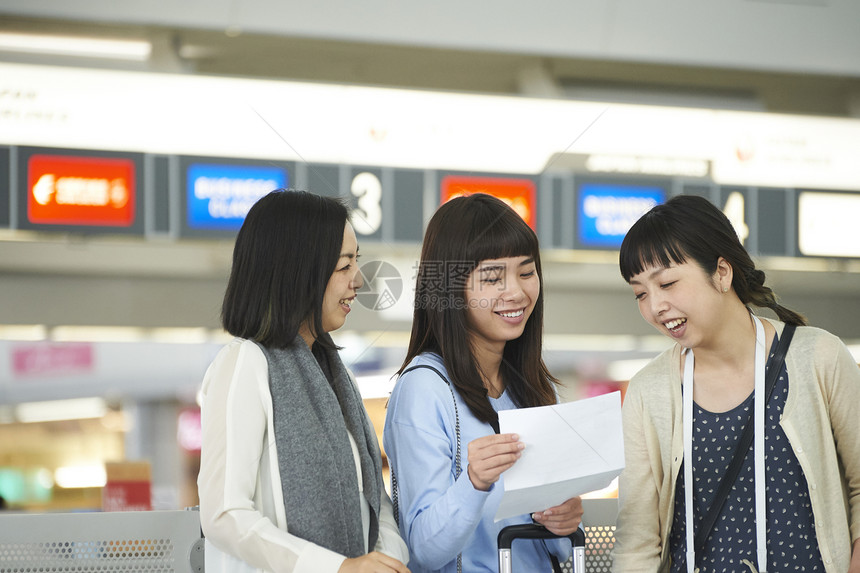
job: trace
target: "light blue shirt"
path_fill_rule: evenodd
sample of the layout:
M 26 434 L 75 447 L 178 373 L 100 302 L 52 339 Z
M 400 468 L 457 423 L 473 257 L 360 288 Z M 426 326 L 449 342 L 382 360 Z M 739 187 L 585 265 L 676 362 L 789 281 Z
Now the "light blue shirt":
M 504 476 L 486 492 L 475 489 L 468 476 L 468 443 L 476 438 L 493 434 L 492 426 L 476 419 L 458 393 L 454 391 L 460 423 L 461 449 L 461 473 L 459 479 L 454 478 L 454 459 L 456 451 L 455 410 L 450 387 L 432 370 L 420 368 L 401 376 L 394 388 L 388 406 L 383 437 L 384 450 L 397 479 L 400 531 L 408 546 L 411 559 L 408 565 L 412 573 L 456 572 L 457 555 L 462 553 L 462 571 L 470 573 L 498 571 L 497 535 L 504 526 L 533 522 L 528 514 L 494 523 L 494 517 L 502 497 Z M 543 541 L 521 539 L 512 543 L 513 572 L 551 572 L 548 546 L 562 562 L 569 556 L 570 544 L 567 540 Z M 423 364 L 433 366 L 448 377 L 441 358 L 437 354 L 425 353 L 413 359 L 409 366 Z M 517 407 L 506 391 L 497 399 L 490 399 L 494 409 L 498 411 Z

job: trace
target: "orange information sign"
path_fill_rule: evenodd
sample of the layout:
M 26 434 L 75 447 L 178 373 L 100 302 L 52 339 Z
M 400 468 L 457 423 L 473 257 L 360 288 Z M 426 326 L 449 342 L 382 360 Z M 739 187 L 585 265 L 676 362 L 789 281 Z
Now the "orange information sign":
M 512 179 L 497 177 L 458 176 L 451 175 L 443 177 L 441 185 L 441 204 L 456 197 L 476 193 L 483 193 L 491 195 L 505 202 L 515 210 L 532 229 L 536 229 L 536 187 L 534 181 L 527 179 Z
M 135 163 L 132 159 L 115 158 L 49 155 L 33 155 L 28 159 L 27 216 L 29 223 L 42 224 L 128 227 L 135 222 Z

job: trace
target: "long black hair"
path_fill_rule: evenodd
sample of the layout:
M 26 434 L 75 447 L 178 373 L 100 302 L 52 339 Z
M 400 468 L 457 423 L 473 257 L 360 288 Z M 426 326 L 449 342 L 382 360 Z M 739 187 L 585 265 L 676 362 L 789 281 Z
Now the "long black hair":
M 474 415 L 483 422 L 491 423 L 497 421 L 497 415 L 491 404 L 473 353 L 467 320 L 467 304 L 465 293 L 468 277 L 482 260 L 522 256 L 534 258 L 541 289 L 532 313 L 521 336 L 505 344 L 500 374 L 515 403 L 522 407 L 546 405 L 556 403 L 554 384 L 557 380 L 551 376 L 541 357 L 543 322 L 543 284 L 538 241 L 534 232 L 515 211 L 498 199 L 485 194 L 474 194 L 453 199 L 441 206 L 429 222 L 424 238 L 416 285 L 413 325 L 406 358 L 399 372 L 403 371 L 414 357 L 424 352 L 435 352 L 441 356 L 452 382 Z
M 620 248 L 619 263 L 622 276 L 629 283 L 632 277 L 652 266 L 668 267 L 671 263 L 680 264 L 692 258 L 709 276 L 714 274 L 720 257 L 726 260 L 733 269 L 732 287 L 743 304 L 771 309 L 783 322 L 800 326 L 808 323 L 803 316 L 779 304 L 776 296 L 772 289 L 764 285 L 765 273 L 757 268 L 741 243 L 727 216 L 703 196 L 681 195 L 669 199 L 666 203 L 653 207 L 636 222 L 627 233 Z
M 323 299 L 328 282 L 337 264 L 343 243 L 344 229 L 349 215 L 346 206 L 338 200 L 306 192 L 280 189 L 270 193 L 260 199 L 251 207 L 236 238 L 232 267 L 222 306 L 221 318 L 224 329 L 234 336 L 254 340 L 267 347 L 283 348 L 292 344 L 303 324 L 307 323 L 319 343 L 333 348 L 334 344 L 324 330 L 321 321 Z

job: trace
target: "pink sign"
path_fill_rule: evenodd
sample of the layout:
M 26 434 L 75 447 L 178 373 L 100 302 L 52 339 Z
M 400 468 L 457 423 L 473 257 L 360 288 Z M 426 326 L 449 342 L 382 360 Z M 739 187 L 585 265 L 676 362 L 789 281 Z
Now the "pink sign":
M 22 377 L 31 377 L 64 374 L 74 374 L 90 372 L 94 370 L 94 355 L 92 345 L 88 343 L 53 343 L 49 344 L 37 344 L 25 346 L 17 346 L 12 349 L 12 370 L 14 375 Z

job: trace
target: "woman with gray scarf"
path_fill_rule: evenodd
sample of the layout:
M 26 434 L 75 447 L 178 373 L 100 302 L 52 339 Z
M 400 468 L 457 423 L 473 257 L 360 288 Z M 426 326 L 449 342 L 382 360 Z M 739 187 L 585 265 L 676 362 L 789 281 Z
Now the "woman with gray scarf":
M 344 573 L 352 572 L 407 573 L 408 553 L 399 533 L 383 483 L 379 445 L 354 381 L 342 363 L 329 333 L 343 325 L 362 280 L 357 266 L 358 244 L 343 203 L 306 192 L 277 190 L 262 198 L 251 208 L 236 238 L 232 269 L 222 307 L 222 326 L 236 338 L 221 350 L 207 371 L 203 384 L 201 468 L 198 479 L 201 522 L 206 541 L 206 572 Z

